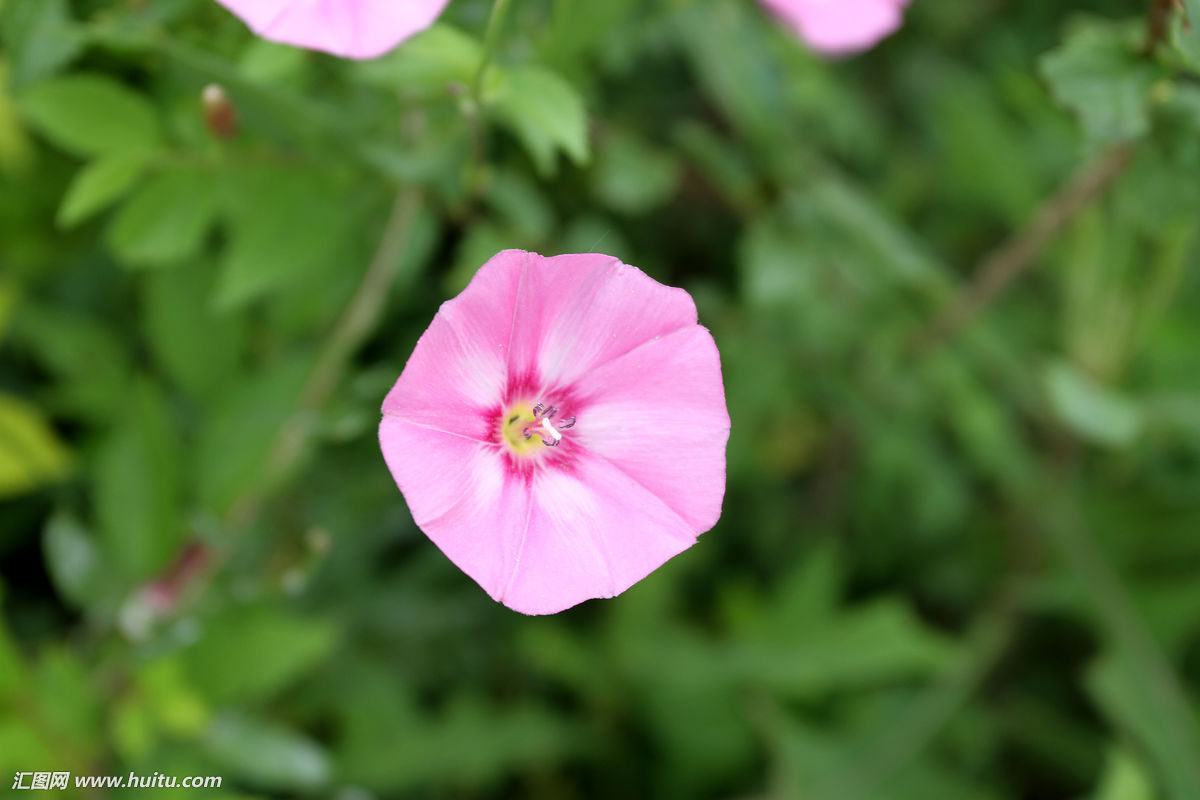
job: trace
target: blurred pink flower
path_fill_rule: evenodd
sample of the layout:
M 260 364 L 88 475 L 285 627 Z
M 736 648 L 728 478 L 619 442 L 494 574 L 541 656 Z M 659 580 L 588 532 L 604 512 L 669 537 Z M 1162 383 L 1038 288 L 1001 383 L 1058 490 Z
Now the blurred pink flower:
M 217 0 L 240 18 L 257 34 L 266 39 L 355 59 L 374 58 L 392 49 L 402 41 L 431 26 L 450 0 Z
M 498 601 L 525 614 L 557 613 L 589 598 L 616 596 L 690 545 L 719 519 L 725 486 L 725 449 L 730 427 L 717 348 L 686 291 L 661 285 L 638 269 L 599 253 L 547 257 L 510 249 L 490 259 L 461 294 L 442 305 L 383 404 L 380 440 L 384 458 L 418 525 L 448 557 Z
M 868 49 L 900 27 L 904 8 L 910 0 L 761 0 L 764 6 L 792 28 L 814 49 L 829 55 L 845 55 Z

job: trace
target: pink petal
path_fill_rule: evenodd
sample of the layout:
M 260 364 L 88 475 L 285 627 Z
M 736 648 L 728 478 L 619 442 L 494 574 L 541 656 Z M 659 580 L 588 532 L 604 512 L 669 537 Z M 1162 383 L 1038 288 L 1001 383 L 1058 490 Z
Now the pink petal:
M 498 446 L 423 427 L 395 417 L 384 416 L 379 431 L 381 449 L 392 476 L 402 492 L 418 527 L 461 569 L 494 598 L 499 598 L 513 572 L 528 511 L 529 491 L 524 479 L 509 472 Z
M 508 349 L 520 270 L 527 254 L 520 251 L 504 251 L 479 270 L 461 294 L 441 305 L 430 326 L 420 338 L 403 372 L 383 403 L 383 412 L 426 426 L 489 441 L 494 433 L 493 417 L 502 411 L 499 407 L 507 382 Z
M 692 527 L 643 487 L 606 460 L 584 456 L 575 461 L 573 470 L 540 469 L 531 481 L 532 505 L 514 570 L 500 599 L 508 607 L 526 614 L 552 614 L 592 598 L 616 596 L 695 542 Z
M 697 325 L 648 342 L 586 374 L 571 388 L 580 395 L 581 408 L 572 438 L 590 454 L 602 456 L 672 509 L 698 534 L 710 529 L 720 516 L 726 477 L 725 451 L 730 428 L 717 348 L 709 332 Z
M 385 459 L 420 528 L 459 566 L 495 598 L 524 613 L 553 613 L 590 598 L 616 595 L 692 544 L 718 518 L 724 491 L 725 447 L 729 429 L 718 355 L 710 334 L 696 324 L 696 309 L 686 292 L 659 284 L 637 269 L 603 255 L 543 256 L 508 250 L 488 261 L 459 296 L 443 304 L 384 403 L 380 437 Z M 555 448 L 515 454 L 502 439 L 503 417 L 513 404 L 543 402 L 563 408 L 557 421 L 578 417 Z
M 243 20 L 256 34 L 270 40 L 358 59 L 372 58 L 383 54 L 414 34 L 429 27 L 443 11 L 449 0 L 217 0 Z
M 520 276 L 509 367 L 512 378 L 529 376 L 546 384 L 566 384 L 595 367 L 651 339 L 697 323 L 696 307 L 686 291 L 660 284 L 635 267 L 624 264 L 612 257 L 598 254 L 565 255 L 548 258 L 529 253 Z
M 766 7 L 791 27 L 814 49 L 830 55 L 844 55 L 868 49 L 899 28 L 902 22 L 903 9 L 909 0 L 760 0 Z

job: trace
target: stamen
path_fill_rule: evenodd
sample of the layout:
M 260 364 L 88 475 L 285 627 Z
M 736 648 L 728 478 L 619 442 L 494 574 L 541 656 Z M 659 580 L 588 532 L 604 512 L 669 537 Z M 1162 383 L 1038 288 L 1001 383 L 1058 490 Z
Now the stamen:
M 547 409 L 543 403 L 537 403 L 532 410 L 538 426 L 528 427 L 524 430 L 526 440 L 531 437 L 531 431 L 536 431 L 541 437 L 545 446 L 554 447 L 559 445 L 563 437 L 560 431 L 573 427 L 575 423 L 575 417 L 570 417 L 561 421 L 557 428 L 551 420 L 558 411 L 557 407 L 552 406 Z

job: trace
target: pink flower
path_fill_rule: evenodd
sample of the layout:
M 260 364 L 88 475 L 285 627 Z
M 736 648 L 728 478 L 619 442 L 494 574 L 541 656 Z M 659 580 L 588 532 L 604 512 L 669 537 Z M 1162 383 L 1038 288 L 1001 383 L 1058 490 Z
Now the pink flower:
M 392 49 L 402 41 L 431 26 L 450 0 L 217 0 L 240 18 L 257 34 L 269 40 L 327 52 L 344 57 L 360 59 L 374 58 Z
M 761 0 L 762 4 L 796 31 L 812 48 L 829 55 L 845 55 L 868 49 L 900 27 L 904 8 L 910 0 Z
M 725 448 L 730 428 L 717 349 L 686 291 L 661 285 L 638 269 L 599 253 L 550 257 L 510 249 L 490 259 L 461 294 L 442 305 L 383 404 L 380 440 L 384 457 L 418 525 L 449 558 L 497 600 L 524 614 L 555 613 L 590 598 L 615 596 L 688 547 L 719 519 L 725 484 Z

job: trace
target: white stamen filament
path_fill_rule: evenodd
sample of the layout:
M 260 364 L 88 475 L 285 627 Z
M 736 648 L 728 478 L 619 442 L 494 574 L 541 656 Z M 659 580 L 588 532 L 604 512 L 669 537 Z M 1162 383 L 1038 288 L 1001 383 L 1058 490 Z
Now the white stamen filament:
M 549 417 L 542 417 L 540 420 L 540 429 L 545 432 L 545 434 L 551 437 L 556 444 L 562 439 L 562 435 L 559 431 L 555 429 L 551 420 Z

